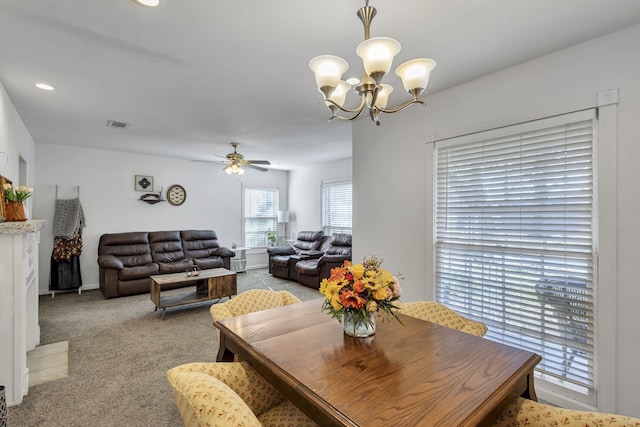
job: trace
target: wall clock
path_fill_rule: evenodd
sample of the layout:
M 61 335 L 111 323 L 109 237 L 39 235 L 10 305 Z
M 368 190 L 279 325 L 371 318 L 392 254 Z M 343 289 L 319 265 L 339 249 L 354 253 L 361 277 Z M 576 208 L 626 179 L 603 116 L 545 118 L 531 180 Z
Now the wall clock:
M 176 206 L 182 205 L 186 199 L 186 191 L 181 185 L 172 185 L 168 188 L 167 193 L 167 199 L 170 204 Z

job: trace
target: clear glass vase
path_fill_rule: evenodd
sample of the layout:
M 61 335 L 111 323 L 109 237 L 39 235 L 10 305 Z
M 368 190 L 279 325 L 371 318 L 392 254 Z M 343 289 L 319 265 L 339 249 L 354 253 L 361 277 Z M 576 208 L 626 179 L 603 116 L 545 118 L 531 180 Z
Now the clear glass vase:
M 375 317 L 375 313 L 366 313 L 364 317 L 350 312 L 345 312 L 343 315 L 343 329 L 345 334 L 354 337 L 368 337 L 374 335 L 376 331 Z

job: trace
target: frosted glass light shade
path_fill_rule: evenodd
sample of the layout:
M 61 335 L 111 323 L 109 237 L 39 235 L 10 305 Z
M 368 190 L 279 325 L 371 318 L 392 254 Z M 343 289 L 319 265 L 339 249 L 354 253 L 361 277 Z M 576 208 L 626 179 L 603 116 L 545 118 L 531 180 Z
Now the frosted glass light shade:
M 378 92 L 375 105 L 378 109 L 382 109 L 386 108 L 388 101 L 389 96 L 393 91 L 393 86 L 386 84 L 382 84 Z
M 391 38 L 381 37 L 377 37 L 366 40 L 359 44 L 356 50 L 357 54 L 363 61 L 366 74 L 370 76 L 374 73 L 381 73 L 385 74 L 389 72 L 394 57 L 400 52 L 401 46 L 399 42 Z
M 405 90 L 411 93 L 412 90 L 419 89 L 424 90 L 428 84 L 430 73 L 436 66 L 436 62 L 434 60 L 427 58 L 420 58 L 418 59 L 410 60 L 398 66 L 395 71 L 396 75 L 401 78 Z
M 344 105 L 346 98 L 347 94 L 351 87 L 346 81 L 340 81 L 331 94 L 328 98 L 341 107 Z M 325 104 L 328 106 L 333 105 L 325 100 Z
M 337 87 L 341 79 L 343 73 L 348 69 L 348 65 L 346 61 L 339 57 L 331 55 L 321 55 L 311 59 L 309 63 L 309 68 L 314 72 L 318 88 L 327 87 Z
M 243 175 L 245 172 L 243 168 L 238 165 L 234 163 L 224 168 L 224 171 L 228 174 L 236 174 Z

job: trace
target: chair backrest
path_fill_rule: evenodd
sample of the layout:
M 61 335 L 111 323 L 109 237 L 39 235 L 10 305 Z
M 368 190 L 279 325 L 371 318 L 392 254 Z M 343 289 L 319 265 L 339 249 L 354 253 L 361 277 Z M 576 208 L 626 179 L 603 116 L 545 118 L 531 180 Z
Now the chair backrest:
M 209 310 L 214 320 L 220 320 L 245 314 L 301 302 L 296 296 L 286 291 L 276 291 L 261 289 L 251 289 L 243 292 L 223 303 L 213 304 Z
M 292 246 L 298 251 L 318 250 L 322 242 L 324 234 L 322 230 L 318 231 L 300 231 L 297 236 L 296 240 L 294 241 Z
M 545 404 L 522 398 L 518 398 L 513 401 L 499 417 L 493 427 L 505 427 L 525 425 L 540 426 L 556 426 L 561 425 L 587 427 L 614 426 L 623 427 L 640 427 L 640 419 L 624 416 L 604 413 L 583 411 L 568 409 Z
M 263 426 L 257 417 L 283 401 L 283 397 L 267 382 L 245 362 L 225 362 L 223 363 L 191 363 L 178 366 L 167 371 L 167 378 L 173 389 L 177 405 L 185 426 Z
M 396 304 L 399 308 L 398 312 L 410 316 L 414 317 L 434 323 L 478 336 L 483 337 L 489 328 L 483 323 L 472 320 L 460 315 L 446 306 L 434 301 L 417 301 L 419 302 L 401 303 Z
M 326 254 L 331 255 L 352 256 L 352 235 L 343 233 L 334 233 L 331 237 L 330 245 L 325 252 Z

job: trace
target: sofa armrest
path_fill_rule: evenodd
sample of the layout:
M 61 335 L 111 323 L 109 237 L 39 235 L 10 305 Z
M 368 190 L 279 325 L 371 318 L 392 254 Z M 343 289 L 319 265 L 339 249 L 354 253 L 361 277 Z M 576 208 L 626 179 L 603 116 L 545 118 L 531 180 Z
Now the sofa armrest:
M 304 259 L 312 259 L 321 258 L 324 254 L 324 252 L 319 250 L 309 250 L 307 251 L 301 251 L 299 255 L 298 255 L 301 260 Z
M 292 255 L 296 253 L 295 249 L 292 247 L 286 247 L 282 246 L 284 247 L 272 247 L 267 249 L 267 253 L 271 256 L 284 255 Z
M 120 270 L 124 267 L 122 260 L 112 255 L 101 255 L 98 259 L 98 264 L 100 268 L 108 268 Z
M 232 250 L 228 248 L 224 247 L 218 247 L 213 250 L 211 254 L 215 256 L 226 257 L 234 257 L 236 253 Z
M 344 261 L 348 260 L 350 261 L 351 260 L 351 256 L 343 255 L 323 255 L 318 261 L 318 266 L 320 266 L 326 264 L 332 264 L 332 267 L 336 267 L 341 266 L 343 265 Z

